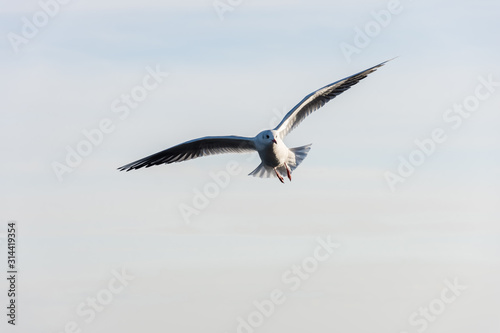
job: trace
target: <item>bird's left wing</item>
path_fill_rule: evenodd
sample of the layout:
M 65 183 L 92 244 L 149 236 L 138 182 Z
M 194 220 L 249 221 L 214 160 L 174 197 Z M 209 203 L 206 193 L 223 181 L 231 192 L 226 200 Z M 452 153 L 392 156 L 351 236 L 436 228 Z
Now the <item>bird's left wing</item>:
M 253 138 L 234 136 L 213 136 L 211 137 L 205 137 L 192 140 L 183 143 L 141 159 L 118 168 L 121 171 L 128 171 L 145 167 L 149 167 L 154 165 L 167 164 L 193 159 L 204 156 L 226 153 L 246 153 L 256 151 Z
M 311 113 L 325 105 L 329 101 L 350 88 L 378 68 L 384 65 L 388 61 L 386 61 L 363 71 L 340 80 L 323 87 L 309 94 L 290 111 L 285 116 L 281 122 L 277 126 L 274 130 L 278 131 L 281 138 L 283 138 L 304 120 Z

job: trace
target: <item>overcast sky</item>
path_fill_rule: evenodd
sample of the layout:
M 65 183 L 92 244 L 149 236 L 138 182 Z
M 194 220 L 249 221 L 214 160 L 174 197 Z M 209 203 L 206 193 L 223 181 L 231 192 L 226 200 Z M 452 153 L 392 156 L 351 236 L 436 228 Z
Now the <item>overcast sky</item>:
M 166 328 L 182 332 L 236 332 L 238 316 L 247 316 L 254 301 L 282 282 L 279 277 L 290 265 L 311 255 L 318 236 L 330 235 L 342 245 L 310 284 L 310 295 L 296 295 L 256 331 L 295 332 L 313 329 L 319 332 L 403 331 L 418 332 L 406 319 L 414 310 L 438 296 L 446 278 L 457 278 L 470 286 L 464 296 L 428 328 L 428 332 L 497 332 L 500 324 L 486 309 L 498 309 L 500 241 L 499 170 L 500 76 L 498 35 L 500 6 L 497 1 L 266 1 L 70 1 L 66 4 L 32 1 L 2 2 L 0 56 L 2 183 L 0 188 L 1 222 L 18 221 L 21 271 L 19 329 L 62 332 L 67 321 L 75 320 L 85 332 Z M 286 112 L 311 91 L 394 57 L 390 62 L 307 118 L 284 142 L 290 147 L 313 144 L 308 156 L 284 186 L 275 179 L 262 179 L 246 176 L 260 163 L 256 154 L 218 156 L 124 173 L 115 168 L 181 142 L 208 135 L 253 135 L 276 124 Z M 88 324 L 75 311 L 79 303 L 99 291 L 122 266 L 137 277 L 107 308 Z M 412 157 L 419 163 L 408 168 Z

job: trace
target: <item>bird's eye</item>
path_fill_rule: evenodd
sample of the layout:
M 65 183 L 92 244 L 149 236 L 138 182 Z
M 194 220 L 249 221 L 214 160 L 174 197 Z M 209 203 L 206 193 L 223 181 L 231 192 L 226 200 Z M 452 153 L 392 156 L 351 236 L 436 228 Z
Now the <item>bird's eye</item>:
M 266 135 L 266 139 L 269 139 L 269 135 Z

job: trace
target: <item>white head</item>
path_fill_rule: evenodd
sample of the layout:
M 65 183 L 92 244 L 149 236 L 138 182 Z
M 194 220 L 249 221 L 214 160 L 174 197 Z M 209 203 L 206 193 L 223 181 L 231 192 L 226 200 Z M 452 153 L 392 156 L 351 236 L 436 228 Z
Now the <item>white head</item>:
M 260 145 L 264 146 L 268 146 L 272 144 L 277 144 L 279 139 L 279 136 L 277 131 L 273 130 L 265 130 L 261 132 L 255 137 L 257 141 Z

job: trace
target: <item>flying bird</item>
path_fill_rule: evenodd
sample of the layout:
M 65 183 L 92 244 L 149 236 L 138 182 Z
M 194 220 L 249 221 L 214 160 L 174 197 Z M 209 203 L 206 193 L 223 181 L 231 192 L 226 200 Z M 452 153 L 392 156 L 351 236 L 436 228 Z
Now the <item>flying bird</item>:
M 343 92 L 347 90 L 386 63 L 386 61 L 363 71 L 327 85 L 309 94 L 287 113 L 278 125 L 273 129 L 265 130 L 253 137 L 231 136 L 209 136 L 191 140 L 177 145 L 118 168 L 121 171 L 128 171 L 163 164 L 167 164 L 189 160 L 204 156 L 227 153 L 243 153 L 258 152 L 261 162 L 249 175 L 263 178 L 276 177 L 283 183 L 285 175 L 291 181 L 293 172 L 305 158 L 310 150 L 311 144 L 293 148 L 288 148 L 282 140 L 309 115 Z

